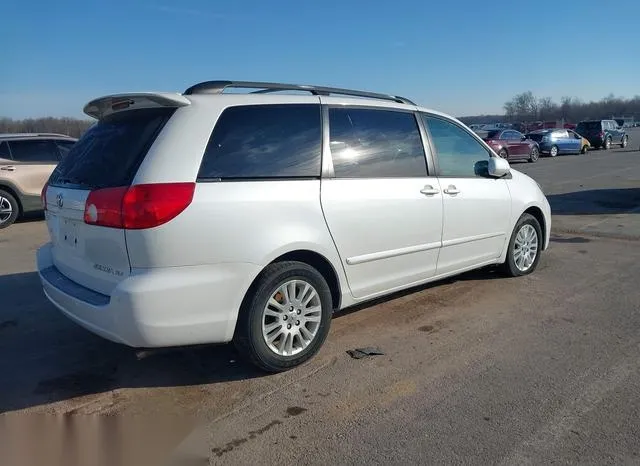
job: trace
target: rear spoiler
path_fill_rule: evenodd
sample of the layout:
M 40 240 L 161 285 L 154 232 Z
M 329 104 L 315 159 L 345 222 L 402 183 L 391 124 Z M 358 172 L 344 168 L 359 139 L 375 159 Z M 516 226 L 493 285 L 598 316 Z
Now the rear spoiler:
M 99 119 L 115 112 L 128 109 L 143 108 L 172 107 L 183 107 L 191 104 L 190 100 L 180 94 L 174 93 L 124 93 L 105 96 L 95 99 L 86 104 L 83 110 L 85 114 L 97 119 Z

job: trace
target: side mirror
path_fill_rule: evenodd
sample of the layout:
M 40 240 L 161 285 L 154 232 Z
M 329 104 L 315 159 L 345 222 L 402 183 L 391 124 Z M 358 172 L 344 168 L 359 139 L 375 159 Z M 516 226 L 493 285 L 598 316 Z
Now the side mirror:
M 527 139 L 526 135 L 522 135 L 521 138 L 522 142 L 523 141 Z
M 499 178 L 509 174 L 510 172 L 510 166 L 507 160 L 500 157 L 490 157 L 488 164 L 488 172 L 489 176 Z

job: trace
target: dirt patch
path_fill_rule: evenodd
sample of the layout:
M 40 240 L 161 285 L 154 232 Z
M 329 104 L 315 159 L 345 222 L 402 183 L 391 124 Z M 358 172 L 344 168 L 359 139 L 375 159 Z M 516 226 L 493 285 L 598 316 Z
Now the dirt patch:
M 293 407 L 288 407 L 286 411 L 288 415 L 293 416 L 297 416 L 307 411 L 307 409 L 305 408 L 295 406 Z
M 573 237 L 554 237 L 550 238 L 550 241 L 553 242 L 559 243 L 578 244 L 587 243 L 591 242 L 591 239 L 583 237 L 577 236 Z

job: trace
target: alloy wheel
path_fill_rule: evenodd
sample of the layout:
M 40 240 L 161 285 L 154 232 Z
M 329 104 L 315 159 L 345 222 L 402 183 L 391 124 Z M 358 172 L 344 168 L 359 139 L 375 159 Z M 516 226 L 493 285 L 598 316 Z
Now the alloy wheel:
M 13 207 L 11 203 L 6 197 L 0 196 L 0 224 L 4 223 L 12 217 L 13 211 Z
M 523 225 L 517 233 L 514 245 L 514 261 L 517 268 L 522 272 L 526 272 L 534 263 L 538 253 L 539 242 L 537 233 L 534 227 L 528 223 Z
M 322 315 L 322 307 L 319 294 L 311 284 L 301 279 L 287 281 L 282 284 L 273 292 L 264 309 L 262 319 L 262 334 L 265 342 L 271 351 L 280 356 L 292 356 L 304 350 L 315 339 L 320 326 Z

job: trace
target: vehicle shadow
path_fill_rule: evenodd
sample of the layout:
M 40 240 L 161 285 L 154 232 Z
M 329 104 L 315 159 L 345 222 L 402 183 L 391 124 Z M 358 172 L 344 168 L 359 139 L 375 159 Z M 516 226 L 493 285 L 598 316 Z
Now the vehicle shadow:
M 547 198 L 551 206 L 552 215 L 600 215 L 630 213 L 640 213 L 640 188 L 614 188 L 610 189 L 600 189 L 579 191 L 567 193 L 547 195 Z
M 17 223 L 28 223 L 42 221 L 44 220 L 44 212 L 42 211 L 39 211 L 35 212 L 30 212 L 22 215 L 16 222 Z
M 0 355 L 0 372 L 2 379 L 0 386 L 0 413 L 106 392 L 118 388 L 174 387 L 217 383 L 261 377 L 267 374 L 239 360 L 232 345 L 212 345 L 167 349 L 142 357 L 139 351 L 100 338 L 78 326 L 62 315 L 43 295 L 37 272 L 0 275 Z
M 62 315 L 43 295 L 37 272 L 0 275 L 0 295 L 3 299 L 0 315 L 0 370 L 4 380 L 0 385 L 0 414 L 89 395 L 95 395 L 122 388 L 185 387 L 252 379 L 269 375 L 240 359 L 233 345 L 208 345 L 163 349 L 148 352 L 140 351 L 102 339 L 78 326 Z M 505 277 L 494 268 L 489 267 L 403 291 L 335 313 L 336 318 L 417 292 L 458 281 L 499 279 Z
M 481 281 L 503 279 L 507 280 L 508 278 L 496 265 L 488 266 L 470 271 L 459 275 L 453 276 L 425 284 L 419 285 L 359 304 L 353 306 L 337 312 L 334 314 L 334 318 L 338 318 L 381 304 L 385 303 L 416 293 L 462 281 Z

